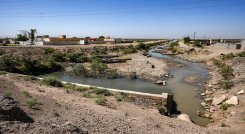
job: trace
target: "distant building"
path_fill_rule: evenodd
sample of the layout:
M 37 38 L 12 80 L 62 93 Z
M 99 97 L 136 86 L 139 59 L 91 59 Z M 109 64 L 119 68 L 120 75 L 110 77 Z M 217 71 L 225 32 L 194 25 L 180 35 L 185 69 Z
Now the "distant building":
M 35 39 L 34 44 L 37 45 L 84 45 L 85 43 L 84 39 L 82 38 L 66 38 L 66 35 L 61 35 L 58 37 L 50 37 L 47 35 L 43 35 L 45 36 L 39 36 Z

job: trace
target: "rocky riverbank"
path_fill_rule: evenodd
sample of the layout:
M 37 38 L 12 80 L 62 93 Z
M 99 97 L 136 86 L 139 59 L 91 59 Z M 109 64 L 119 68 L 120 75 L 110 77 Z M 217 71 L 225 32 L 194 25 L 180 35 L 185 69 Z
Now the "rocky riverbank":
M 227 49 L 219 48 L 212 46 L 201 48 L 191 48 L 187 47 L 181 48 L 186 50 L 184 53 L 177 55 L 177 57 L 191 61 L 196 62 L 202 62 L 206 63 L 209 67 L 210 72 L 209 73 L 209 81 L 205 85 L 204 89 L 202 91 L 201 96 L 205 99 L 200 105 L 204 107 L 205 111 L 197 111 L 197 115 L 202 117 L 209 118 L 211 122 L 208 126 L 208 128 L 211 128 L 224 131 L 224 132 L 235 133 L 243 133 L 245 130 L 244 125 L 245 127 L 245 97 L 244 93 L 245 87 L 244 81 L 245 77 L 245 57 L 235 56 L 231 55 L 230 53 L 236 54 L 241 52 L 242 50 Z M 228 72 L 232 72 L 233 77 L 232 75 L 231 79 L 225 80 L 223 79 Z M 224 64 L 219 67 L 216 66 L 213 59 L 219 60 Z M 231 67 L 233 71 L 230 71 L 229 67 Z M 187 51 L 191 49 L 193 51 Z

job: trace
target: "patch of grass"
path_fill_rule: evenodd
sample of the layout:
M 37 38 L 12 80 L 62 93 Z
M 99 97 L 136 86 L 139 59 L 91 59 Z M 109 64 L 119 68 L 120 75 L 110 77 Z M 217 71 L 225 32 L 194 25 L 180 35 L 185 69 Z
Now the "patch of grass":
M 122 92 L 117 94 L 113 97 L 115 97 L 117 101 L 128 101 L 129 102 L 134 100 L 134 98 L 133 97 L 129 97 L 129 95 L 125 93 Z
M 98 97 L 98 99 L 97 97 L 95 101 L 96 103 L 96 104 L 104 106 L 106 106 L 107 100 L 103 97 Z
M 234 105 L 229 104 L 225 103 L 221 105 L 221 109 L 224 111 L 225 111 L 230 107 Z
M 24 80 L 27 81 L 38 80 L 38 78 L 34 76 L 31 76 L 27 75 L 29 76 L 25 76 Z
M 179 42 L 177 41 L 175 42 L 173 42 L 171 43 L 169 48 L 167 49 L 173 52 L 174 53 L 176 53 L 178 49 L 179 45 Z
M 193 44 L 194 47 L 203 48 L 203 46 L 200 42 L 196 41 L 194 41 Z
M 67 83 L 65 85 L 64 83 L 64 88 L 73 90 L 74 91 L 83 92 L 88 90 L 88 88 L 79 86 L 74 85 L 76 84 Z
M 38 104 L 37 99 L 32 98 L 32 99 L 27 100 L 26 103 L 27 107 L 33 109 L 37 108 Z
M 62 82 L 56 78 L 54 77 L 49 77 L 51 76 L 47 77 L 46 77 L 42 80 L 45 84 L 56 87 L 63 87 L 64 86 Z
M 23 91 L 22 93 L 25 97 L 30 98 L 32 98 L 31 94 L 27 91 Z
M 82 96 L 83 97 L 88 98 L 92 98 L 93 97 L 90 92 L 85 92 L 87 93 L 83 93 Z
M 4 92 L 4 97 L 7 98 L 11 98 L 13 96 L 12 92 L 8 91 Z
M 104 89 L 95 88 L 94 90 L 95 94 L 105 96 L 110 96 L 111 94 L 108 90 Z

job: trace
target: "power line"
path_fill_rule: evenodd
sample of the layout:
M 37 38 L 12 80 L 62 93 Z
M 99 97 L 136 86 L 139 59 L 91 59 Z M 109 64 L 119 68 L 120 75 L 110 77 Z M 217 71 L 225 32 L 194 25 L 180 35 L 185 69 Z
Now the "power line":
M 0 15 L 0 17 L 72 17 L 79 16 L 94 15 L 113 14 L 124 14 L 144 12 L 148 12 L 165 11 L 178 11 L 182 10 L 199 9 L 207 8 L 224 7 L 229 7 L 241 5 L 245 4 L 244 1 L 243 3 L 229 4 L 218 5 L 206 6 L 193 7 L 179 8 L 160 9 L 150 10 L 138 10 L 128 11 L 112 12 L 105 12 L 89 13 L 81 13 L 73 14 L 69 14 L 63 15 L 65 14 L 60 14 L 48 15 L 40 13 L 38 14 L 39 13 L 32 15 L 11 15 L 13 16 L 7 15 Z
M 136 6 L 128 8 L 121 8 L 105 9 L 90 9 L 85 11 L 81 11 L 81 10 L 75 12 L 94 12 L 99 11 L 97 12 L 105 11 L 109 11 L 128 10 L 134 9 L 147 8 L 153 8 L 162 7 L 163 5 L 147 5 L 147 7 L 145 6 Z M 203 1 L 199 1 L 191 2 L 186 2 L 178 3 L 174 4 L 164 5 L 165 7 L 177 6 L 179 5 L 183 6 L 191 4 L 206 4 L 220 2 L 225 1 L 223 0 L 207 0 Z M 41 14 L 39 13 L 46 14 L 50 14 L 57 13 L 57 12 L 47 13 L 48 12 L 35 12 L 33 13 L 21 13 L 24 14 Z M 39 7 L 32 7 L 34 6 L 28 7 L 24 7 L 18 8 L 21 9 L 36 9 L 44 7 L 39 5 Z M 12 8 L 9 10 L 14 11 L 18 10 L 19 9 L 15 7 L 13 10 Z M 62 11 L 64 12 L 58 12 L 58 13 L 66 13 L 66 12 Z M 9 14 L 5 14 L 5 15 L 9 15 L 12 13 L 7 13 Z M 47 7 L 47 5 L 44 6 Z M 2 13 L 1 15 L 3 15 Z M 5 10 L 6 12 L 6 9 Z

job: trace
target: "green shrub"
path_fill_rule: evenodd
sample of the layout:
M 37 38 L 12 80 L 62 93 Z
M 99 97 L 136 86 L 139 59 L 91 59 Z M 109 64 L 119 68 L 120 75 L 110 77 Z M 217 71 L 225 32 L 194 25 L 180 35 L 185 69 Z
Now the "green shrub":
M 54 52 L 54 49 L 52 48 L 45 48 L 45 54 L 49 54 Z
M 107 65 L 106 64 L 101 62 L 98 60 L 93 60 L 91 63 L 91 67 L 92 71 L 100 73 L 105 71 L 107 69 Z
M 245 57 L 245 51 L 243 51 L 237 54 L 239 57 Z
M 94 90 L 95 94 L 100 95 L 106 96 L 110 96 L 111 94 L 108 90 L 104 89 L 95 88 Z
M 44 67 L 45 66 L 44 68 L 47 69 L 43 72 L 53 72 L 60 71 L 62 68 L 62 66 L 58 63 L 54 61 L 56 60 L 50 59 L 45 63 Z
M 191 40 L 189 36 L 183 38 L 185 44 L 189 44 L 190 40 Z
M 37 108 L 38 104 L 37 100 L 33 98 L 31 99 L 30 99 L 26 101 L 26 105 L 30 108 L 33 109 Z
M 97 98 L 96 98 L 95 102 L 96 100 L 96 104 L 104 106 L 106 105 L 107 101 L 106 99 L 102 97 L 103 98 L 99 97 Z
M 222 55 L 222 60 L 230 60 L 234 58 L 236 56 L 232 53 L 228 54 L 226 54 Z
M 42 80 L 45 84 L 56 87 L 63 87 L 63 83 L 59 80 L 54 77 L 48 76 L 50 77 L 46 77 Z
M 123 49 L 123 54 L 130 54 L 138 52 L 137 51 L 134 47 L 133 45 L 129 45 L 127 48 Z
M 83 97 L 88 98 L 92 98 L 92 96 L 90 92 L 87 92 L 83 94 Z
M 3 71 L 12 72 L 16 72 L 16 67 L 15 67 L 17 63 L 16 62 L 14 59 L 15 58 L 4 56 L 0 58 L 0 70 Z
M 178 49 L 179 43 L 177 40 L 176 42 L 172 42 L 169 47 L 168 50 L 173 51 L 171 52 L 176 53 Z
M 118 93 L 113 97 L 115 97 L 117 101 L 128 101 L 129 102 L 134 100 L 134 98 L 133 97 L 129 97 L 129 95 L 125 93 L 121 92 L 122 93 Z
M 165 115 L 166 113 L 166 108 L 162 106 L 160 106 L 159 108 L 158 106 L 158 110 L 161 115 Z
M 65 85 L 64 83 L 64 88 L 73 90 L 74 91 L 83 92 L 88 90 L 88 88 L 84 87 L 76 86 L 75 84 L 67 83 Z
M 12 92 L 8 91 L 4 92 L 4 97 L 7 98 L 11 98 L 13 96 Z
M 230 89 L 233 85 L 232 81 L 228 80 L 224 80 L 221 82 L 221 86 L 224 88 L 222 89 Z
M 225 103 L 221 105 L 221 109 L 224 111 L 225 111 L 230 107 L 234 105 L 230 104 Z
M 151 44 L 139 43 L 136 47 L 136 49 L 140 50 L 143 51 L 141 50 L 146 50 L 146 51 L 150 49 L 151 48 Z
M 25 97 L 30 98 L 32 98 L 31 94 L 27 91 L 23 91 L 22 93 Z
M 225 64 L 221 62 L 221 61 L 216 59 L 212 59 L 213 64 L 217 67 L 219 68 L 225 66 Z
M 79 53 L 69 53 L 66 55 L 67 59 L 68 62 L 79 63 L 88 62 L 89 60 L 89 58 Z
M 51 57 L 51 59 L 52 59 L 57 62 L 65 62 L 66 61 L 65 54 L 58 52 L 54 53 L 53 53 Z
M 73 73 L 77 76 L 87 77 L 89 75 L 89 71 L 86 69 L 87 68 L 82 65 L 79 65 L 75 67 L 74 66 Z
M 118 70 L 108 70 L 108 72 L 106 72 L 106 78 L 110 79 L 114 79 L 119 77 L 119 75 L 117 71 Z
M 231 66 L 227 65 L 223 66 L 222 66 L 220 70 L 220 73 L 222 77 L 226 80 L 231 79 L 229 78 L 233 77 L 233 70 Z
M 0 71 L 0 75 L 4 75 L 7 74 L 5 71 Z

